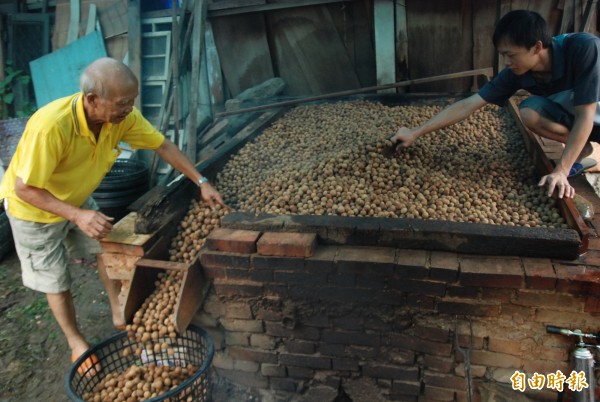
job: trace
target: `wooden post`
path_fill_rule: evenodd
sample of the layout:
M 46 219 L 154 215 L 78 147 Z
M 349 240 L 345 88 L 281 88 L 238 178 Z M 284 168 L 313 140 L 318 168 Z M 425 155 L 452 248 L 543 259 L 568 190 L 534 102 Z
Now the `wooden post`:
M 197 152 L 197 119 L 199 99 L 200 81 L 200 65 L 203 54 L 205 30 L 205 26 L 204 21 L 206 17 L 207 5 L 205 0 L 195 0 L 195 11 L 193 23 L 193 31 L 191 51 L 192 53 L 191 83 L 190 102 L 190 110 L 187 122 L 188 145 L 186 151 L 187 157 L 194 163 L 196 162 Z
M 96 5 L 93 3 L 89 5 L 88 18 L 86 30 L 86 35 L 94 31 L 96 27 L 97 15 L 97 9 Z
M 179 39 L 180 28 L 183 23 L 183 14 L 180 21 L 178 23 L 177 12 L 177 2 L 173 0 L 172 5 L 172 61 L 171 66 L 173 73 L 172 81 L 173 101 L 174 134 L 173 141 L 175 144 L 179 144 L 180 126 L 180 110 L 179 87 L 180 74 L 179 73 Z
M 70 14 L 69 27 L 67 39 L 67 44 L 75 41 L 78 37 L 79 30 L 80 8 L 80 4 L 79 0 L 70 0 Z
M 394 40 L 395 36 L 394 17 L 394 3 L 389 0 L 374 0 L 374 19 L 376 58 L 377 84 L 381 85 L 395 82 L 395 47 Z M 395 92 L 395 90 L 391 89 L 381 92 Z
M 593 32 L 591 25 L 592 20 L 591 16 L 596 14 L 597 6 L 597 0 L 588 0 L 586 6 L 584 13 L 582 17 L 581 32 Z
M 396 80 L 399 81 L 408 79 L 409 70 L 408 67 L 408 36 L 406 10 L 406 0 L 395 0 L 395 17 L 396 25 L 395 29 L 396 35 L 395 42 L 396 40 L 396 49 L 397 51 L 395 55 Z
M 212 114 L 214 114 L 218 108 L 222 108 L 225 101 L 225 97 L 223 87 L 222 73 L 220 61 L 215 42 L 212 25 L 208 19 L 206 21 L 207 27 L 205 41 L 205 48 L 207 64 L 208 83 L 210 95 L 210 102 L 212 106 Z
M 142 88 L 141 82 L 142 78 L 141 67 L 141 20 L 140 4 L 141 0 L 128 0 L 128 58 L 129 66 L 140 82 L 139 89 L 139 95 L 135 101 L 135 106 L 139 109 L 141 109 Z

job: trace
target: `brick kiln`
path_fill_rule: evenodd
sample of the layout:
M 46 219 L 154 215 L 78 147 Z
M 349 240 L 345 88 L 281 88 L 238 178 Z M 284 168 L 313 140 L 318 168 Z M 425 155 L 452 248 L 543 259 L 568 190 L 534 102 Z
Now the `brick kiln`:
M 216 344 L 213 382 L 235 386 L 266 401 L 462 401 L 484 399 L 493 387 L 510 386 L 510 377 L 517 369 L 528 374 L 568 371 L 568 341 L 544 334 L 547 323 L 596 331 L 600 325 L 600 270 L 593 221 L 586 225 L 569 199 L 552 205 L 536 192 L 529 179 L 516 175 L 513 182 L 496 175 L 486 180 L 484 173 L 494 168 L 477 166 L 477 154 L 469 156 L 463 172 L 475 171 L 475 179 L 456 173 L 457 180 L 480 180 L 476 191 L 453 194 L 444 176 L 436 173 L 446 165 L 437 158 L 435 166 L 402 168 L 379 158 L 383 139 L 399 124 L 397 118 L 372 118 L 380 135 L 369 142 L 361 125 L 345 133 L 355 138 L 356 148 L 342 138 L 315 144 L 295 137 L 315 158 L 298 157 L 307 166 L 288 169 L 279 164 L 299 152 L 281 137 L 279 153 L 260 156 L 266 164 L 239 171 L 232 167 L 245 152 L 226 160 L 268 123 L 264 118 L 225 150 L 228 154 L 200 165 L 202 172 L 221 172 L 217 184 L 232 205 L 251 212 L 232 212 L 216 223 L 190 199 L 198 190 L 184 183 L 167 190 L 167 196 L 145 198 L 146 207 L 139 211 L 138 229 L 152 229 L 134 249 L 120 244 L 130 240 L 113 238 L 106 242 L 103 262 L 125 280 L 124 299 L 129 293 L 132 268 L 173 264 L 194 265 L 199 257 L 205 277 L 212 282 L 204 300 L 195 299 L 201 310 L 187 309 L 186 318 L 208 330 Z M 549 165 L 532 136 L 524 136 L 538 169 Z M 382 168 L 403 169 L 390 187 L 374 173 Z M 554 390 L 526 390 L 536 400 L 557 400 Z M 345 153 L 330 165 L 330 144 L 340 140 Z M 382 196 L 371 199 L 348 196 L 350 186 Z M 339 179 L 321 192 L 311 189 L 310 182 L 329 183 L 328 172 Z M 182 222 L 179 226 L 148 223 L 157 210 L 164 222 Z M 394 190 L 405 186 L 427 190 L 426 196 Z M 422 159 L 411 153 L 406 161 L 436 159 L 425 150 Z M 270 167 L 288 174 L 273 178 L 263 172 Z M 373 179 L 376 189 L 363 185 L 365 170 Z M 479 212 L 472 212 L 485 198 L 492 201 Z M 496 193 L 495 181 L 502 181 L 506 194 Z M 351 162 L 362 152 L 373 161 Z M 281 119 L 270 126 L 280 129 L 289 123 Z M 449 143 L 457 154 L 465 145 Z M 522 160 L 526 154 L 511 147 L 507 153 L 516 152 Z M 313 123 L 324 130 L 322 116 Z M 467 122 L 470 131 L 478 130 L 474 122 Z M 414 173 L 427 168 L 425 177 Z M 260 190 L 248 187 L 247 183 L 257 184 Z M 202 231 L 209 236 L 192 237 Z M 488 133 L 501 139 L 503 133 Z

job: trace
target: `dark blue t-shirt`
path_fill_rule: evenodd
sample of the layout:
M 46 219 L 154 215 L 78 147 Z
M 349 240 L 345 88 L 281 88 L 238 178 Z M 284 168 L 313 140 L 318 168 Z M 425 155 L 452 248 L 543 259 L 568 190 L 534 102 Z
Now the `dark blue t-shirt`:
M 549 83 L 536 83 L 531 71 L 519 76 L 515 74 L 509 69 L 505 68 L 479 91 L 479 95 L 487 102 L 502 106 L 517 90 L 524 89 L 535 95 L 547 97 L 556 101 L 572 113 L 573 106 L 587 104 L 600 101 L 600 39 L 591 33 L 574 33 L 560 35 L 552 38 L 551 56 L 552 60 L 552 77 Z M 596 121 L 600 121 L 600 113 L 597 112 Z

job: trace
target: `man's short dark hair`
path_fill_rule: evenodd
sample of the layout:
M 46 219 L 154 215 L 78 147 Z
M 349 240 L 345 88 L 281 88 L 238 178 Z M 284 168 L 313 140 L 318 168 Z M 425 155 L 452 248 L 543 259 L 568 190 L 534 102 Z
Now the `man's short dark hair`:
M 500 42 L 505 41 L 510 44 L 529 49 L 534 46 L 537 41 L 541 41 L 545 49 L 551 45 L 551 37 L 545 20 L 536 12 L 525 10 L 513 10 L 504 15 L 497 23 L 493 36 L 493 45 L 497 48 Z

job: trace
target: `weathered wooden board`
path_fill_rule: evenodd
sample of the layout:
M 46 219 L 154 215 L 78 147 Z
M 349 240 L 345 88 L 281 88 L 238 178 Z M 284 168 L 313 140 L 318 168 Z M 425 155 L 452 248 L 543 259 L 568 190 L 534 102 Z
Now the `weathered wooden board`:
M 94 32 L 79 39 L 64 47 L 30 62 L 31 74 L 36 97 L 37 108 L 39 108 L 58 98 L 70 95 L 79 91 L 79 77 L 88 64 L 100 57 L 107 57 L 102 36 L 95 30 Z
M 514 255 L 532 257 L 571 259 L 577 258 L 581 241 L 576 231 L 571 229 L 554 229 L 515 227 L 443 221 L 433 221 L 413 219 L 365 218 L 330 216 L 275 215 L 245 213 L 232 213 L 223 218 L 221 226 L 225 228 L 279 232 L 306 232 L 317 233 L 320 244 L 392 247 L 407 249 L 436 250 L 489 255 Z
M 114 243 L 127 245 L 144 249 L 148 249 L 150 242 L 155 233 L 147 234 L 143 234 L 135 233 L 134 229 L 136 220 L 138 216 L 136 212 L 132 212 L 116 223 L 110 233 L 105 238 L 101 239 L 101 244 L 110 244 Z
M 209 5 L 209 17 L 213 17 L 251 13 L 293 8 L 327 4 L 334 3 L 345 4 L 350 3 L 355 0 L 302 0 L 284 1 L 280 2 L 269 0 L 268 5 L 266 0 L 235 0 L 229 1 L 225 0 L 221 0 Z
M 377 77 L 377 85 L 381 85 L 396 82 L 396 66 L 395 61 L 396 57 L 395 34 L 395 11 L 394 13 L 395 4 L 388 0 L 374 0 L 374 11 L 375 49 L 375 53 Z M 393 89 L 380 92 L 396 92 Z
M 118 59 L 122 59 L 126 52 L 122 42 L 126 37 L 114 40 L 120 36 L 128 33 L 129 29 L 128 24 L 128 7 L 127 0 L 79 0 L 80 4 L 80 14 L 78 17 L 78 23 L 75 27 L 77 33 L 79 37 L 85 35 L 86 28 L 88 24 L 90 5 L 92 4 L 96 5 L 97 14 L 102 30 L 103 36 L 111 39 L 106 42 L 107 51 L 110 56 Z M 70 0 L 58 0 L 56 5 L 54 30 L 52 36 L 52 48 L 55 50 L 64 47 L 67 43 L 70 15 Z
M 411 79 L 467 70 L 472 68 L 472 56 L 463 49 L 472 49 L 472 19 L 471 0 L 449 0 L 444 2 L 438 1 L 432 2 L 428 1 L 410 2 L 407 6 L 407 12 L 409 47 L 408 52 L 410 59 L 409 68 Z M 465 92 L 471 88 L 471 79 L 463 79 L 424 85 L 419 85 L 412 88 L 413 91 Z
M 396 73 L 396 81 L 406 80 L 409 76 L 408 69 L 409 60 L 408 59 L 408 25 L 406 13 L 406 0 L 395 0 L 395 20 L 396 24 L 395 29 L 395 41 L 396 53 L 395 57 Z M 400 90 L 398 92 L 404 92 L 404 87 Z
M 113 280 L 130 280 L 132 279 L 136 263 L 141 257 L 133 255 L 103 252 L 97 255 L 97 261 L 100 266 L 104 267 L 109 278 Z
M 211 20 L 206 20 L 206 26 L 205 43 L 208 84 L 210 96 L 210 105 L 212 106 L 214 114 L 214 108 L 221 108 L 225 101 L 221 63 L 216 46 Z
M 250 18 L 246 15 L 239 15 L 215 18 L 211 21 L 216 45 L 218 50 L 218 54 L 225 78 L 226 84 L 233 98 L 244 90 L 259 84 L 270 78 L 274 77 L 274 73 L 269 46 L 267 42 L 267 33 L 264 18 L 260 13 Z
M 497 11 L 496 8 L 496 0 L 482 0 L 474 3 L 473 14 L 473 68 L 482 68 L 494 66 L 496 57 L 496 52 L 492 40 Z M 472 87 L 478 85 L 475 81 Z
M 141 44 L 142 34 L 141 29 L 140 6 L 141 0 L 128 0 L 128 24 L 129 28 L 127 37 L 128 49 L 128 65 L 136 76 L 141 79 L 142 75 L 141 66 Z M 135 100 L 135 106 L 141 110 L 141 100 L 143 96 L 142 85 L 139 89 L 140 93 Z
M 342 42 L 327 8 L 323 6 L 316 7 L 274 11 L 266 15 L 274 49 L 274 63 L 278 66 L 279 76 L 284 79 L 286 86 L 285 95 L 305 95 L 318 94 L 360 87 L 360 83 L 354 70 L 348 53 Z
M 178 333 L 184 332 L 202 303 L 207 293 L 209 282 L 205 280 L 198 259 L 189 264 L 158 260 L 140 259 L 135 268 L 124 304 L 124 317 L 127 322 L 131 322 L 134 316 L 148 296 L 152 294 L 156 288 L 155 283 L 160 272 L 174 271 L 183 271 L 182 285 L 179 291 L 174 309 L 174 320 L 175 328 Z
M 373 32 L 373 14 L 370 0 L 356 0 L 351 2 L 339 3 L 328 5 L 327 7 L 343 44 L 351 61 L 351 65 L 345 67 L 355 71 L 361 87 L 364 87 L 376 85 L 376 74 Z

